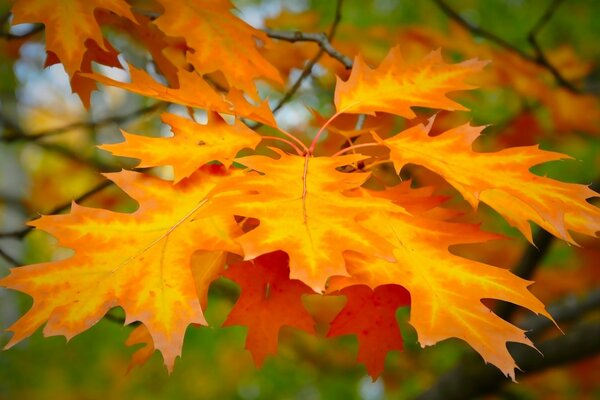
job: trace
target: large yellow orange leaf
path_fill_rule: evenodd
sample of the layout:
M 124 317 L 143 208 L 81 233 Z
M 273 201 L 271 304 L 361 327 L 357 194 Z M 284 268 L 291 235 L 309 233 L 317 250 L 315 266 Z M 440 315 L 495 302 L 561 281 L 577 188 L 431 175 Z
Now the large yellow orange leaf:
M 158 1 L 164 8 L 164 13 L 153 22 L 166 34 L 173 37 L 184 37 L 191 49 L 186 57 L 200 75 L 217 71 L 222 72 L 231 86 L 250 94 L 253 98 L 258 99 L 254 84 L 254 80 L 258 78 L 265 78 L 281 83 L 281 79 L 276 68 L 267 61 L 257 50 L 257 39 L 264 43 L 270 41 L 264 32 L 255 29 L 230 13 L 232 6 L 229 0 L 184 0 L 180 1 L 160 0 Z
M 346 275 L 345 265 L 342 253 L 348 249 L 368 254 L 390 255 L 388 243 L 373 231 L 365 229 L 357 219 L 362 214 L 379 210 L 403 210 L 386 199 L 370 199 L 368 207 L 362 198 L 345 196 L 342 192 L 360 186 L 369 176 L 365 173 L 340 173 L 336 168 L 356 162 L 366 157 L 361 155 L 352 155 L 333 157 L 301 157 L 280 152 L 280 159 L 263 156 L 239 157 L 238 162 L 263 174 L 251 173 L 230 182 L 229 187 L 238 192 L 231 194 L 222 193 L 217 197 L 216 204 L 208 208 L 205 212 L 227 213 L 260 219 L 258 227 L 237 239 L 241 245 L 246 259 L 253 259 L 263 254 L 279 250 L 285 251 L 290 257 L 290 278 L 299 279 L 318 292 L 324 288 L 327 279 L 332 275 Z
M 192 255 L 199 250 L 213 251 L 220 250 L 240 252 L 231 238 L 239 234 L 237 225 L 233 219 L 220 216 L 201 218 L 196 214 L 206 202 L 206 196 L 223 177 L 201 171 L 177 185 L 142 174 L 124 171 L 107 176 L 140 204 L 138 210 L 130 214 L 83 207 L 73 204 L 71 214 L 46 216 L 34 221 L 32 225 L 57 237 L 60 245 L 75 250 L 73 257 L 62 260 L 12 269 L 9 275 L 0 280 L 0 285 L 27 293 L 35 299 L 32 308 L 8 330 L 15 332 L 7 346 L 9 347 L 30 335 L 47 320 L 44 335 L 63 335 L 69 338 L 91 327 L 112 307 L 121 306 L 126 312 L 126 322 L 140 321 L 148 328 L 155 347 L 161 351 L 166 366 L 170 370 L 180 352 L 186 328 L 191 323 L 206 324 L 197 290 L 199 276 L 204 276 L 206 280 L 214 280 L 214 273 L 200 274 L 191 270 Z M 210 261 L 209 270 L 214 270 L 214 263 Z M 205 291 L 210 282 L 203 282 Z
M 401 55 L 399 47 L 393 47 L 377 69 L 371 69 L 365 64 L 361 57 L 357 56 L 349 79 L 345 82 L 338 78 L 335 93 L 335 105 L 338 113 L 358 113 L 373 114 L 377 112 L 385 112 L 408 118 L 416 117 L 411 107 L 423 107 L 447 110 L 467 110 L 463 106 L 453 101 L 446 96 L 449 92 L 474 88 L 474 86 L 464 83 L 465 78 L 482 69 L 487 63 L 474 59 L 457 64 L 443 64 L 440 51 L 432 52 L 417 65 L 408 65 Z
M 102 50 L 109 51 L 105 46 L 103 36 L 99 25 L 94 16 L 95 10 L 104 9 L 129 19 L 135 20 L 128 4 L 123 0 L 17 0 L 12 8 L 13 16 L 12 24 L 31 23 L 44 23 L 46 33 L 46 47 L 47 51 L 55 54 L 62 63 L 71 78 L 78 70 L 79 72 L 86 50 L 85 42 L 89 39 L 93 40 Z
M 526 289 L 532 282 L 519 278 L 507 270 L 456 256 L 449 252 L 448 247 L 457 244 L 482 242 L 496 237 L 481 231 L 477 226 L 432 220 L 403 214 L 375 214 L 366 221 L 367 226 L 378 229 L 381 234 L 394 242 L 396 262 L 391 263 L 384 260 L 352 253 L 348 257 L 347 269 L 352 278 L 342 277 L 332 279 L 330 290 L 335 290 L 350 285 L 364 283 L 374 288 L 380 285 L 393 284 L 401 285 L 411 293 L 411 313 L 410 322 L 415 328 L 422 346 L 433 345 L 439 341 L 454 337 L 464 340 L 480 353 L 485 360 L 495 365 L 504 373 L 514 378 L 515 363 L 506 347 L 506 342 L 516 342 L 533 345 L 523 331 L 495 315 L 480 301 L 485 298 L 497 299 L 519 305 L 550 318 L 542 303 Z
M 261 140 L 261 136 L 257 134 L 237 119 L 232 126 L 228 124 L 217 114 L 209 114 L 209 120 L 205 126 L 188 119 L 173 114 L 165 113 L 161 117 L 162 121 L 170 125 L 174 133 L 174 137 L 158 138 L 151 138 L 122 132 L 126 142 L 99 146 L 101 148 L 109 151 L 116 155 L 141 159 L 140 167 L 147 167 L 173 165 L 175 182 L 188 177 L 204 164 L 215 160 L 220 162 L 226 167 L 230 166 L 238 152 L 244 148 L 255 148 Z
M 511 224 L 517 228 L 532 242 L 532 237 L 529 221 L 533 221 L 554 235 L 570 242 L 574 243 L 569 231 L 577 232 L 593 236 L 600 230 L 600 209 L 585 201 L 599 194 L 583 185 L 562 182 L 533 174 L 528 170 L 535 165 L 569 157 L 562 154 L 540 150 L 537 146 L 508 148 L 497 152 L 480 153 L 472 150 L 472 143 L 480 134 L 483 128 L 463 125 L 433 137 L 428 135 L 431 123 L 426 126 L 421 124 L 406 130 L 382 142 L 390 148 L 390 157 L 398 172 L 405 165 L 411 163 L 421 165 L 439 174 L 458 190 L 472 206 L 476 207 L 479 201 L 486 203 L 497 211 Z
M 88 77 L 106 85 L 118 87 L 140 95 L 190 107 L 194 107 L 227 114 L 233 114 L 251 119 L 270 126 L 276 126 L 273 115 L 266 100 L 257 106 L 252 105 L 245 100 L 239 91 L 231 90 L 228 96 L 218 93 L 199 75 L 195 72 L 189 72 L 185 70 L 179 70 L 178 75 L 179 88 L 173 88 L 165 86 L 156 81 L 146 72 L 129 64 L 129 70 L 131 77 L 131 83 L 117 81 L 97 73 L 82 73 L 81 76 Z
M 192 272 L 196 286 L 196 290 L 202 309 L 206 309 L 208 301 L 208 289 L 213 280 L 217 279 L 223 268 L 225 263 L 225 252 L 221 251 L 198 251 L 192 255 Z M 132 355 L 128 371 L 135 367 L 144 365 L 150 358 L 155 350 L 152 337 L 145 325 L 140 324 L 131 332 L 126 341 L 125 344 L 129 346 L 142 345 Z

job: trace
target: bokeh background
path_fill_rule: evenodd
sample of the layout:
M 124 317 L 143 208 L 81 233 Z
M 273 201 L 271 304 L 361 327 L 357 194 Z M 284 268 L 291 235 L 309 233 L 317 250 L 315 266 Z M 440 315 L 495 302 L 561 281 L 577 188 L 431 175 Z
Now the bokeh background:
M 489 126 L 477 146 L 482 151 L 539 143 L 542 148 L 566 153 L 574 158 L 537 167 L 535 171 L 561 180 L 598 186 L 600 179 L 600 1 L 444 0 L 344 0 L 333 45 L 348 57 L 360 53 L 374 67 L 392 46 L 399 45 L 407 60 L 416 61 L 438 47 L 446 60 L 455 62 L 475 57 L 492 61 L 477 80 L 481 88 L 459 97 L 471 113 L 440 113 L 436 119 L 439 130 L 468 121 Z M 189 328 L 182 356 L 169 377 L 157 353 L 145 365 L 128 368 L 136 347 L 124 345 L 132 329 L 119 323 L 119 310 L 67 344 L 62 337 L 43 338 L 41 332 L 0 355 L 0 398 L 12 399 L 397 399 L 417 398 L 433 388 L 470 384 L 460 373 L 461 366 L 485 367 L 483 361 L 463 342 L 450 340 L 422 350 L 408 321 L 409 309 L 397 311 L 405 342 L 405 351 L 389 353 L 383 376 L 373 383 L 362 365 L 356 364 L 357 338 L 328 339 L 312 337 L 291 329 L 282 331 L 279 355 L 268 359 L 262 369 L 256 369 L 244 348 L 245 328 L 219 328 L 238 293 L 233 283 L 221 280 L 211 288 L 207 317 L 211 327 Z M 55 240 L 43 233 L 24 229 L 26 221 L 41 214 L 64 212 L 74 198 L 85 205 L 128 211 L 136 205 L 117 189 L 106 186 L 100 173 L 136 166 L 133 160 L 116 159 L 94 145 L 120 141 L 119 129 L 156 136 L 167 134 L 157 119 L 161 110 L 183 111 L 177 107 L 159 104 L 111 87 L 94 93 L 89 113 L 70 89 L 67 76 L 60 64 L 45 68 L 44 30 L 20 39 L 10 38 L 36 29 L 31 26 L 10 26 L 9 1 L 0 2 L 0 244 L 0 276 L 12 266 L 68 257 L 69 250 L 57 248 Z M 464 217 L 483 224 L 483 228 L 508 235 L 512 241 L 456 250 L 494 265 L 513 269 L 530 256 L 532 291 L 547 304 L 559 304 L 557 311 L 576 307 L 559 325 L 567 333 L 600 321 L 600 241 L 577 236 L 580 247 L 571 246 L 537 232 L 537 250 L 484 205 L 477 214 Z M 600 356 L 589 350 L 585 357 L 560 355 L 557 362 L 520 375 L 518 384 L 495 378 L 482 393 L 491 398 L 546 399 L 600 399 Z M 334 19 L 336 1 L 296 0 L 235 0 L 236 14 L 257 28 L 326 32 Z M 310 135 L 318 124 L 310 108 L 329 116 L 336 75 L 347 78 L 348 72 L 338 62 L 324 54 L 294 96 L 276 115 L 285 129 Z M 314 43 L 274 42 L 266 54 L 292 85 L 318 50 Z M 106 35 L 124 58 L 138 66 L 153 68 L 146 50 L 123 32 L 107 30 Z M 0 289 L 0 328 L 6 328 L 28 309 L 32 301 L 21 293 Z M 562 336 L 556 328 L 543 324 L 535 333 L 535 343 L 548 343 Z M 287 89 L 262 85 L 261 94 L 276 103 Z M 510 317 L 519 324 L 535 324 L 537 320 L 516 310 Z M 417 169 L 411 172 L 422 182 L 436 182 L 436 177 Z M 452 206 L 462 208 L 465 203 L 449 187 L 440 192 L 453 195 Z M 123 79 L 125 72 L 105 68 L 101 71 Z M 0 345 L 7 343 L 10 333 L 0 333 Z M 568 350 L 577 355 L 577 341 Z

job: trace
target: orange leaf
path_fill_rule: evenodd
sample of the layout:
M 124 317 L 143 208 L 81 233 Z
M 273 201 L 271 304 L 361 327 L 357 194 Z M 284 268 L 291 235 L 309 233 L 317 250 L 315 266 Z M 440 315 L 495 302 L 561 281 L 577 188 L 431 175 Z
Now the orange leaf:
M 236 193 L 227 195 L 224 187 L 219 188 L 220 193 L 211 207 L 204 212 L 233 214 L 260 219 L 260 226 L 237 239 L 241 245 L 246 259 L 252 259 L 260 255 L 279 250 L 285 251 L 290 257 L 291 278 L 299 279 L 318 292 L 322 290 L 328 277 L 334 275 L 347 275 L 342 254 L 346 249 L 369 254 L 391 255 L 388 243 L 374 232 L 378 230 L 368 230 L 361 226 L 357 219 L 359 215 L 378 210 L 403 210 L 385 199 L 370 199 L 368 208 L 362 198 L 344 196 L 343 191 L 358 187 L 367 179 L 368 173 L 340 173 L 336 168 L 364 159 L 363 155 L 352 155 L 333 157 L 301 157 L 280 152 L 279 160 L 263 156 L 251 156 L 239 158 L 238 162 L 264 174 L 248 174 L 227 184 Z
M 370 376 L 375 380 L 383 371 L 387 352 L 393 350 L 403 350 L 403 341 L 396 318 L 396 311 L 399 306 L 410 306 L 410 295 L 403 287 L 396 285 L 388 285 L 378 286 L 374 290 L 364 285 L 357 285 L 344 288 L 338 293 L 347 297 L 347 303 L 332 322 L 327 337 L 334 337 L 343 335 L 356 334 L 359 341 L 358 361 L 364 363 Z
M 550 318 L 543 305 L 526 288 L 532 283 L 514 275 L 506 270 L 456 256 L 449 252 L 448 248 L 455 244 L 475 243 L 497 238 L 497 236 L 480 231 L 477 226 L 439 221 L 402 214 L 374 214 L 365 223 L 393 241 L 395 246 L 394 255 L 397 261 L 392 263 L 376 258 L 350 253 L 347 259 L 347 268 L 352 277 L 337 277 L 332 279 L 329 290 L 333 291 L 343 287 L 358 284 L 367 284 L 371 287 L 387 284 L 401 285 L 409 291 L 411 299 L 411 315 L 410 322 L 415 328 L 422 346 L 433 345 L 439 341 L 454 337 L 465 340 L 488 362 L 492 363 L 504 373 L 514 378 L 515 363 L 506 347 L 506 342 L 517 342 L 533 346 L 523 331 L 493 314 L 480 300 L 486 298 L 497 299 L 517 304 Z
M 419 164 L 439 174 L 458 190 L 474 208 L 480 200 L 492 207 L 516 227 L 532 242 L 532 237 L 529 221 L 533 221 L 556 236 L 573 243 L 569 230 L 593 236 L 600 230 L 600 209 L 584 200 L 599 195 L 584 185 L 561 182 L 532 174 L 529 169 L 537 164 L 569 157 L 562 154 L 539 150 L 538 146 L 509 148 L 496 152 L 480 153 L 472 151 L 472 143 L 478 137 L 483 128 L 463 125 L 433 137 L 428 136 L 431 123 L 427 126 L 418 125 L 382 142 L 390 148 L 390 157 L 398 172 L 405 165 L 409 163 Z
M 232 125 L 227 124 L 218 114 L 210 114 L 206 126 L 174 114 L 164 113 L 161 117 L 163 122 L 169 124 L 173 128 L 174 136 L 165 138 L 152 138 L 136 135 L 132 135 L 123 131 L 125 142 L 99 146 L 101 148 L 109 151 L 116 155 L 141 159 L 140 167 L 147 167 L 173 165 L 175 182 L 188 177 L 204 164 L 215 160 L 220 162 L 228 169 L 236 155 L 242 148 L 255 148 L 261 140 L 261 137 L 238 120 Z
M 227 0 L 187 0 L 183 1 L 157 0 L 164 8 L 164 13 L 158 18 L 154 22 L 163 32 L 172 37 L 184 37 L 192 51 L 188 52 L 187 57 L 189 61 L 200 74 L 222 71 L 230 85 L 249 94 L 256 100 L 258 99 L 253 80 L 263 77 L 279 83 L 282 82 L 277 69 L 272 65 L 257 51 L 255 38 L 264 43 L 269 40 L 266 34 L 253 28 L 229 12 L 233 5 Z
M 191 270 L 191 256 L 198 250 L 239 252 L 232 238 L 240 233 L 233 219 L 218 217 L 199 218 L 196 213 L 206 202 L 205 197 L 218 181 L 227 178 L 200 172 L 177 185 L 155 178 L 132 172 L 123 172 L 106 175 L 139 203 L 139 209 L 131 214 L 81 207 L 74 203 L 69 215 L 44 216 L 31 224 L 56 236 L 61 245 L 75 250 L 73 257 L 62 260 L 12 269 L 10 275 L 0 280 L 1 285 L 27 293 L 35 299 L 32 308 L 9 329 L 15 333 L 6 347 L 12 346 L 30 335 L 47 320 L 44 335 L 63 335 L 69 338 L 91 327 L 112 307 L 121 306 L 126 311 L 127 323 L 138 320 L 148 328 L 156 348 L 162 352 L 166 367 L 171 370 L 175 359 L 180 353 L 185 330 L 190 323 L 206 324 L 197 292 L 198 282 L 194 283 L 194 276 L 200 276 Z M 205 274 L 206 280 L 212 280 L 215 274 Z M 203 282 L 206 291 L 210 282 Z
M 311 289 L 300 281 L 289 279 L 288 256 L 284 253 L 280 251 L 261 256 L 252 261 L 242 262 L 229 267 L 223 275 L 239 284 L 241 288 L 241 295 L 222 326 L 244 325 L 248 327 L 248 333 L 246 341 L 246 347 L 251 353 L 255 362 L 258 366 L 262 365 L 266 356 L 270 354 L 276 354 L 278 343 L 278 335 L 282 326 L 286 325 L 314 334 L 313 319 L 304 306 L 301 299 L 302 295 L 314 293 Z
M 448 92 L 475 88 L 465 83 L 464 79 L 475 72 L 481 70 L 486 63 L 474 59 L 458 64 L 447 64 L 443 63 L 440 50 L 433 52 L 415 66 L 407 65 L 400 53 L 399 47 L 393 47 L 377 69 L 371 69 L 364 62 L 361 57 L 357 56 L 349 79 L 345 82 L 338 78 L 335 93 L 335 104 L 337 113 L 358 113 L 373 114 L 377 112 L 385 112 L 408 118 L 413 118 L 417 115 L 412 111 L 411 107 L 423 107 L 447 110 L 467 110 L 463 106 L 445 97 Z
M 137 349 L 132 356 L 130 363 L 128 367 L 128 372 L 135 367 L 144 365 L 151 357 L 155 350 L 152 338 L 149 331 L 145 326 L 140 324 L 130 333 L 125 343 L 128 346 L 134 346 L 140 344 L 144 345 Z
M 12 24 L 31 23 L 39 22 L 45 24 L 47 51 L 55 54 L 62 63 L 71 78 L 79 71 L 86 52 L 85 42 L 89 39 L 93 40 L 102 50 L 107 51 L 101 30 L 94 16 L 95 10 L 104 9 L 129 19 L 135 20 L 128 4 L 123 0 L 17 0 L 12 8 L 13 18 Z
M 106 85 L 118 87 L 140 95 L 186 106 L 199 108 L 229 114 L 234 114 L 241 117 L 246 117 L 270 126 L 276 126 L 273 116 L 266 101 L 262 102 L 259 106 L 254 106 L 247 102 L 238 91 L 231 90 L 229 96 L 215 92 L 209 84 L 199 75 L 195 72 L 190 72 L 180 69 L 178 75 L 179 88 L 171 88 L 163 85 L 154 80 L 148 73 L 129 64 L 129 69 L 132 83 L 120 82 L 97 73 L 80 73 L 81 76 L 90 78 Z

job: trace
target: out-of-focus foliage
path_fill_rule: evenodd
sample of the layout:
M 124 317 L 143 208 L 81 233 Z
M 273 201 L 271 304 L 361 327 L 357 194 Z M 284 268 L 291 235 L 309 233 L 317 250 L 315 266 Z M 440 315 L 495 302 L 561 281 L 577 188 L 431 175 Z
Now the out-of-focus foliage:
M 131 330 L 107 319 L 65 344 L 63 338 L 42 339 L 40 332 L 0 356 L 0 397 L 52 399 L 240 398 L 356 399 L 413 398 L 431 386 L 441 374 L 457 366 L 472 352 L 463 343 L 453 339 L 422 350 L 417 344 L 416 332 L 408 322 L 409 310 L 402 307 L 397 314 L 403 336 L 404 351 L 389 353 L 382 377 L 372 383 L 363 365 L 355 364 L 359 343 L 354 335 L 323 340 L 285 327 L 281 332 L 278 357 L 266 359 L 261 369 L 256 369 L 244 347 L 246 327 L 217 328 L 234 305 L 239 288 L 223 278 L 211 287 L 205 316 L 212 328 L 188 328 L 183 354 L 171 376 L 166 374 L 160 356 L 154 353 L 147 364 L 129 369 L 131 355 L 137 348 L 123 346 Z M 546 58 L 579 93 L 560 85 L 548 69 L 465 29 L 447 16 L 434 1 L 345 0 L 341 20 L 332 44 L 342 53 L 352 58 L 360 52 L 368 65 L 376 66 L 397 42 L 405 59 L 415 61 L 441 47 L 446 60 L 456 62 L 475 57 L 491 61 L 477 83 L 485 88 L 459 96 L 472 113 L 438 113 L 434 135 L 472 119 L 474 124 L 491 124 L 474 146 L 479 152 L 539 143 L 542 149 L 570 154 L 574 159 L 533 168 L 534 173 L 566 181 L 587 184 L 600 181 L 600 50 L 596 38 L 600 37 L 600 1 L 563 1 L 535 36 Z M 167 134 L 154 118 L 163 106 L 153 106 L 145 98 L 109 88 L 92 95 L 93 115 L 87 115 L 78 97 L 69 93 L 69 78 L 60 64 L 44 69 L 43 32 L 24 40 L 0 40 L 0 195 L 0 232 L 18 231 L 29 218 L 53 212 L 103 182 L 99 173 L 132 166 L 93 145 L 121 141 L 118 127 L 131 132 L 151 132 L 156 138 Z M 582 295 L 600 286 L 600 271 L 596 266 L 600 253 L 598 240 L 574 236 L 581 248 L 555 240 L 535 271 L 532 292 L 547 304 L 572 295 Z M 489 31 L 532 58 L 537 56 L 528 36 L 553 1 L 483 0 L 447 1 L 465 21 Z M 496 396 L 549 399 L 590 399 L 600 395 L 597 376 L 600 358 L 596 357 L 520 378 L 520 384 L 507 384 Z M 280 125 L 293 132 L 312 132 L 324 122 L 312 115 L 331 115 L 335 74 L 346 80 L 350 73 L 337 61 L 325 54 L 293 99 L 276 115 Z M 335 1 L 238 1 L 238 14 L 254 26 L 317 32 L 326 31 L 334 17 Z M 519 243 L 509 247 L 493 242 L 484 248 L 463 246 L 453 251 L 463 256 L 511 269 L 530 245 L 494 211 L 481 204 L 477 217 L 457 217 L 460 222 L 481 222 L 485 229 L 506 234 Z M 23 264 L 66 258 L 71 252 L 57 248 L 56 241 L 40 231 L 21 236 L 0 237 L 0 248 Z M 319 48 L 313 43 L 275 41 L 265 54 L 284 77 L 294 79 Z M 104 188 L 83 200 L 86 206 L 131 212 L 137 206 L 117 188 Z M 2 290 L 0 294 L 0 321 L 5 328 L 31 306 L 31 300 L 17 292 Z M 344 307 L 341 298 L 332 297 L 321 305 L 306 297 L 303 302 L 319 322 L 315 329 L 324 335 L 332 318 Z M 149 57 L 118 29 L 102 33 L 133 64 L 146 67 Z M 415 166 L 410 174 L 419 184 L 440 183 L 439 177 Z M 403 130 L 402 122 L 378 119 L 371 125 L 386 132 Z M 390 186 L 388 174 L 374 170 L 373 184 Z M 1 4 L 2 32 L 9 32 L 8 4 Z M 335 150 L 346 139 L 329 136 L 323 145 Z M 282 88 L 264 86 L 257 89 L 277 99 Z M 597 308 L 571 324 L 598 320 Z M 455 189 L 447 185 L 435 195 L 456 195 Z M 183 107 L 169 106 L 169 112 L 185 114 Z M 32 28 L 20 26 L 11 30 L 15 35 Z M 2 276 L 11 264 L 0 259 Z M 467 210 L 467 205 L 452 199 L 454 206 Z M 8 335 L 2 333 L 1 344 L 8 342 Z M 557 336 L 556 330 L 549 330 L 546 337 Z M 41 133 L 48 136 L 42 139 L 29 137 Z M 565 332 L 572 325 L 560 324 Z M 517 314 L 516 320 L 530 316 Z

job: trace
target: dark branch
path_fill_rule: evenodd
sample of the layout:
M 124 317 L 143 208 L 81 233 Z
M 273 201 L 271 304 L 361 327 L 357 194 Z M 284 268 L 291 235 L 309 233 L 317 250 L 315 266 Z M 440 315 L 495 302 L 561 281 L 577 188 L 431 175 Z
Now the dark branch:
M 10 264 L 13 266 L 18 266 L 23 264 L 17 260 L 7 253 L 1 248 L 0 249 L 0 257 L 4 259 Z
M 279 101 L 273 109 L 273 113 L 275 113 L 285 105 L 286 103 L 290 101 L 302 84 L 305 79 L 312 73 L 312 69 L 326 52 L 321 45 L 319 50 L 315 55 L 305 66 L 301 74 L 290 88 Z M 333 22 L 326 37 L 329 44 L 335 35 L 337 28 L 342 16 L 341 11 L 343 0 L 337 0 L 335 13 Z M 259 128 L 263 124 L 249 124 L 248 126 L 253 129 Z M 353 66 L 351 62 L 350 67 Z
M 327 35 L 324 33 L 306 33 L 298 31 L 278 31 L 269 29 L 265 29 L 267 35 L 272 38 L 287 41 L 293 43 L 300 41 L 314 42 L 319 44 L 322 50 L 341 63 L 348 69 L 352 68 L 353 63 L 351 59 L 341 53 L 332 46 Z
M 466 20 L 452 8 L 443 0 L 433 0 L 436 5 L 450 18 L 472 33 L 486 39 L 507 50 L 519 56 L 525 60 L 533 63 L 545 69 L 552 74 L 556 81 L 559 85 L 574 93 L 578 93 L 580 91 L 566 80 L 554 66 L 547 60 L 536 39 L 536 35 L 541 29 L 550 19 L 562 1 L 563 0 L 554 0 L 544 14 L 536 24 L 528 36 L 528 40 L 532 45 L 536 55 L 531 55 L 516 47 L 495 34 L 470 23 Z
M 560 301 L 548 306 L 548 311 L 557 323 L 567 323 L 572 322 L 589 312 L 595 310 L 600 309 L 600 287 L 591 291 L 583 297 L 578 297 L 574 295 L 569 295 Z M 537 316 L 531 316 L 518 323 L 519 327 L 530 332 L 530 336 L 539 336 L 546 330 L 555 326 L 551 320 Z
M 528 40 L 534 50 L 536 55 L 535 60 L 537 64 L 546 68 L 553 76 L 558 83 L 560 85 L 566 88 L 573 93 L 577 93 L 578 91 L 572 84 L 565 79 L 552 63 L 548 60 L 537 39 L 537 36 L 550 20 L 562 2 L 564 0 L 553 0 L 542 16 L 534 26 L 528 35 Z
M 572 329 L 563 336 L 548 340 L 537 346 L 543 356 L 534 349 L 523 345 L 509 346 L 512 354 L 523 372 L 518 372 L 517 376 L 539 372 L 551 367 L 555 367 L 592 356 L 600 352 L 600 323 L 583 324 Z M 495 392 L 504 385 L 510 382 L 495 366 L 484 364 L 480 357 L 471 357 L 442 377 L 427 391 L 417 398 L 421 400 L 432 400 L 436 399 L 451 400 L 458 400 L 474 398 Z
M 536 246 L 529 245 L 522 255 L 521 258 L 515 267 L 511 269 L 514 274 L 525 279 L 531 279 L 536 269 L 549 249 L 553 241 L 554 236 L 544 230 L 540 229 L 534 234 L 533 241 Z M 510 320 L 513 314 L 517 310 L 517 306 L 511 303 L 503 302 L 496 307 L 495 312 L 497 315 L 506 320 Z
M 114 182 L 106 180 L 84 193 L 74 200 L 74 202 L 79 203 L 84 201 L 95 194 L 112 185 Z M 0 233 L 0 238 L 15 238 L 20 239 L 27 235 L 34 227 L 28 226 L 24 228 L 16 231 Z M 71 207 L 72 202 L 70 201 L 67 203 L 65 203 L 56 207 L 49 212 L 48 215 L 58 214 L 63 212 L 67 210 Z

